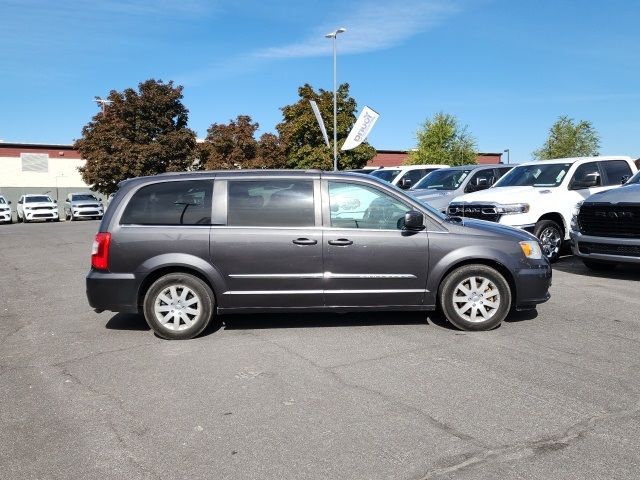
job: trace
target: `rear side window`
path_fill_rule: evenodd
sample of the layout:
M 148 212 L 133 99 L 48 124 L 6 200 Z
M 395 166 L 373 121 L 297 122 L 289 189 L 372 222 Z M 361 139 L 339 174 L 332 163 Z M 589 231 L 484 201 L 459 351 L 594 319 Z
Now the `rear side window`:
M 143 187 L 135 193 L 129 202 L 121 219 L 120 224 L 151 225 L 210 225 L 211 219 L 213 182 L 209 180 L 194 180 L 192 181 L 177 181 L 157 183 Z
M 228 204 L 227 225 L 232 226 L 296 227 L 309 227 L 315 225 L 313 181 L 289 180 L 266 180 L 262 181 L 228 181 Z
M 628 179 L 632 174 L 631 168 L 627 162 L 622 160 L 613 160 L 611 161 L 604 161 L 600 163 L 603 168 L 606 176 L 604 185 L 620 185 L 622 181 Z

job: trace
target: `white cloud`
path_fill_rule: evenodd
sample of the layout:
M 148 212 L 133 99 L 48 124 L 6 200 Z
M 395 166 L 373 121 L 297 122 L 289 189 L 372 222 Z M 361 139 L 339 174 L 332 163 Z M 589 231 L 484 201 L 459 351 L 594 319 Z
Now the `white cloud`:
M 386 49 L 400 44 L 407 39 L 436 25 L 459 10 L 454 2 L 446 2 L 439 0 L 404 0 L 398 1 L 379 0 L 357 3 L 357 9 L 330 23 L 326 23 L 314 29 L 313 33 L 305 40 L 287 45 L 271 47 L 254 52 L 252 56 L 263 59 L 276 59 L 308 57 L 325 55 L 331 51 L 333 43 L 323 36 L 339 27 L 346 27 L 348 31 L 339 36 L 339 44 L 340 54 L 354 54 Z

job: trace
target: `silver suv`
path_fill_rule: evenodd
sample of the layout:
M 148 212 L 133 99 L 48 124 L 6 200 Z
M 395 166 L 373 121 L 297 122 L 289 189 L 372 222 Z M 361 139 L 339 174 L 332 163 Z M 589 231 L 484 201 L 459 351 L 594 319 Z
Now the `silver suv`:
M 464 330 L 486 330 L 498 326 L 512 309 L 530 309 L 550 298 L 551 269 L 535 237 L 523 231 L 481 221 L 448 217 L 370 175 L 308 171 L 224 171 L 160 175 L 123 181 L 103 219 L 93 245 L 92 267 L 86 279 L 89 304 L 97 311 L 142 312 L 151 328 L 161 337 L 173 339 L 193 338 L 205 329 L 215 314 L 258 312 L 435 310 L 439 305 L 449 322 Z
M 79 192 L 77 193 L 70 193 L 67 197 L 65 202 L 64 209 L 66 220 L 72 221 L 82 218 L 102 219 L 104 213 L 104 208 L 102 204 L 102 199 L 97 197 L 89 192 Z
M 433 171 L 413 186 L 407 193 L 420 200 L 445 213 L 447 207 L 451 200 L 466 193 L 475 192 L 489 188 L 515 165 L 464 165 Z

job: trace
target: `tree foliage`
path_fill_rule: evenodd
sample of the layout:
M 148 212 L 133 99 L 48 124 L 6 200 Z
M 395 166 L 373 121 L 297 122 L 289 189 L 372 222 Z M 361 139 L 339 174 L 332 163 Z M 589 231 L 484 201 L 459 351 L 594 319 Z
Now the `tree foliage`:
M 453 166 L 477 163 L 477 158 L 475 140 L 468 131 L 467 126 L 461 127 L 454 115 L 439 112 L 431 119 L 427 119 L 416 134 L 417 140 L 417 148 L 410 152 L 405 164 L 445 164 Z
M 333 92 L 320 89 L 316 92 L 311 85 L 306 84 L 298 89 L 299 98 L 296 103 L 282 107 L 283 119 L 276 127 L 285 153 L 288 167 L 293 168 L 317 168 L 327 170 L 333 169 Z M 356 102 L 349 94 L 349 85 L 345 83 L 339 86 L 337 92 L 337 139 L 338 149 L 342 145 L 356 121 Z M 363 167 L 376 153 L 375 149 L 365 141 L 351 151 L 338 152 L 338 166 L 340 170 Z M 310 99 L 316 101 L 326 126 L 331 146 L 327 147 L 314 114 L 309 103 Z
M 187 127 L 188 111 L 182 103 L 182 87 L 156 80 L 151 79 L 139 84 L 138 91 L 130 88 L 121 92 L 111 91 L 103 111 L 98 112 L 82 130 L 82 137 L 75 142 L 75 147 L 86 161 L 85 166 L 80 168 L 83 180 L 97 190 L 109 194 L 115 191 L 119 182 L 132 177 L 157 174 L 169 171 L 183 171 L 189 169 L 195 160 L 196 146 L 196 134 Z
M 589 121 L 582 120 L 577 123 L 571 118 L 567 116 L 561 116 L 552 126 L 549 131 L 548 137 L 543 146 L 539 149 L 533 152 L 534 158 L 542 160 L 547 159 L 593 156 L 599 155 L 600 139 L 598 134 Z
M 200 160 L 200 166 L 208 170 L 221 169 L 258 168 L 283 168 L 287 165 L 283 149 L 279 139 L 275 134 L 265 133 L 257 141 L 255 135 L 260 126 L 247 115 L 240 115 L 235 119 L 226 124 L 215 123 L 210 126 L 204 142 L 199 146 Z

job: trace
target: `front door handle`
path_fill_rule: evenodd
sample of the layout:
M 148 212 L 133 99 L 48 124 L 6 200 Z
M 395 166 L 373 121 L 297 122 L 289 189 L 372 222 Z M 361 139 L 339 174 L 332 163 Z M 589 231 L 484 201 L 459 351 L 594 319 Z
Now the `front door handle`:
M 294 240 L 293 239 L 293 243 L 299 245 L 315 245 L 318 243 L 317 240 L 313 239 L 305 238 L 298 238 Z
M 353 241 L 344 238 L 340 238 L 340 239 L 333 240 L 329 240 L 328 243 L 330 245 L 341 246 L 345 246 L 352 245 Z

